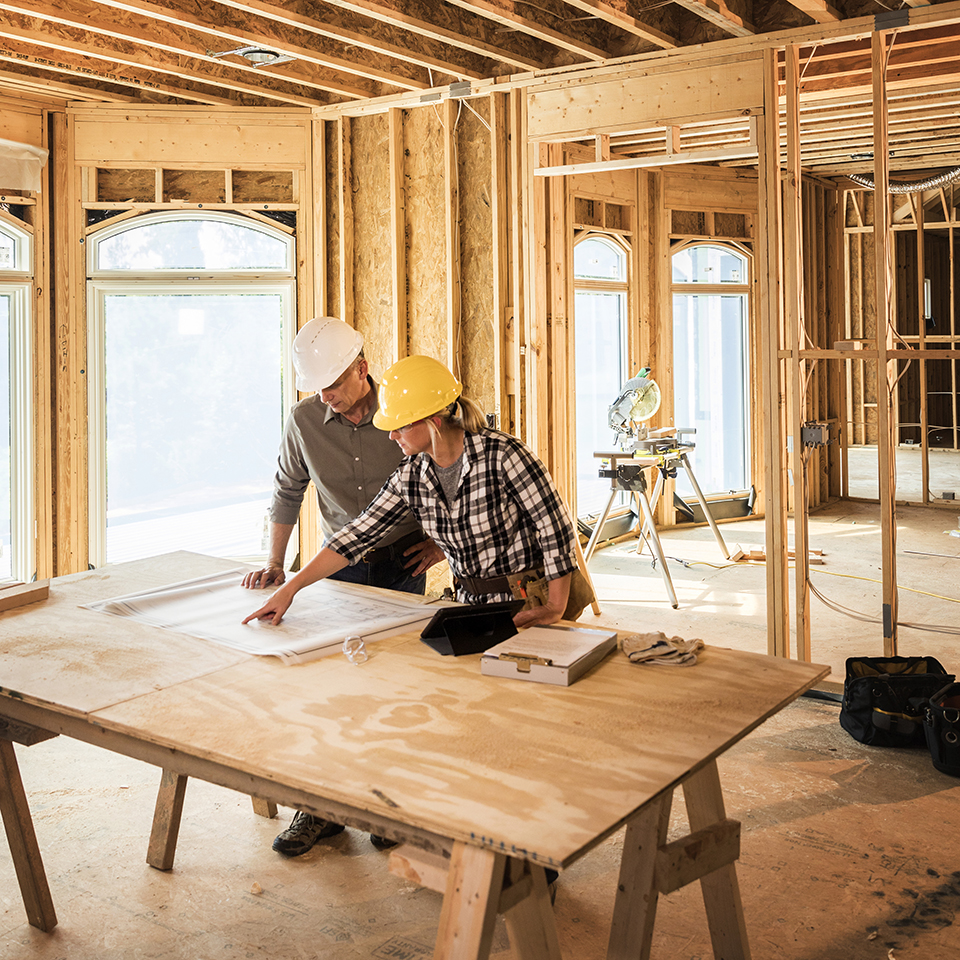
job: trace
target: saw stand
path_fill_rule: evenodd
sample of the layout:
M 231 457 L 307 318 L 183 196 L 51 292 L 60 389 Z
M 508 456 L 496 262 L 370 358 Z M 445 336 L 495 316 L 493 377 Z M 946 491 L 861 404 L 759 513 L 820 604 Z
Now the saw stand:
M 637 552 L 641 552 L 644 544 L 649 537 L 651 549 L 660 566 L 660 572 L 672 607 L 676 609 L 679 604 L 654 521 L 654 514 L 667 476 L 676 476 L 677 468 L 682 466 L 685 470 L 706 518 L 725 558 L 730 559 L 730 554 L 695 476 L 686 453 L 696 445 L 674 437 L 659 437 L 645 441 L 638 441 L 638 446 L 647 448 L 645 452 L 594 452 L 595 458 L 609 460 L 609 468 L 599 470 L 599 475 L 612 481 L 610 495 L 584 551 L 585 562 L 589 561 L 598 543 L 601 531 L 618 493 L 627 492 L 638 500 L 643 518 Z M 647 482 L 645 472 L 649 467 L 657 467 L 658 473 L 651 499 L 647 495 Z

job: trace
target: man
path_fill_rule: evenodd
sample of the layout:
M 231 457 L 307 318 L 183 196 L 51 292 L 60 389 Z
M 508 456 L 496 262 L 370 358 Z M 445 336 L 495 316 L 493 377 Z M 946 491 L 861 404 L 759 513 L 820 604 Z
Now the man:
M 325 539 L 361 514 L 399 464 L 403 454 L 389 436 L 372 425 L 377 406 L 377 392 L 362 351 L 363 337 L 340 319 L 314 317 L 301 328 L 292 346 L 298 391 L 313 393 L 293 406 L 284 428 L 270 511 L 270 550 L 266 567 L 246 575 L 242 583 L 249 589 L 283 585 L 286 548 L 297 521 L 307 485 L 312 479 L 318 494 L 321 529 Z M 427 568 L 443 558 L 442 552 L 422 531 L 412 515 L 363 556 L 361 561 L 340 571 L 334 579 L 423 594 Z M 292 822 L 274 841 L 273 848 L 287 857 L 307 852 L 317 841 L 344 831 L 342 825 L 298 811 Z M 371 841 L 380 849 L 395 845 L 390 841 L 372 834 Z

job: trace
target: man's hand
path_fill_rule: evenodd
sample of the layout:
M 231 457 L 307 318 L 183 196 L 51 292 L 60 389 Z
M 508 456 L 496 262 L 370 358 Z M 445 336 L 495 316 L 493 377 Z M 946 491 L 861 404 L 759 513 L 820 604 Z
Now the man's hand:
M 293 599 L 294 593 L 287 587 L 279 590 L 261 607 L 243 620 L 241 624 L 246 624 L 252 620 L 270 621 L 274 625 L 279 624 L 284 614 L 289 607 Z
M 286 578 L 282 565 L 268 561 L 267 566 L 257 571 L 248 573 L 243 577 L 242 585 L 247 588 L 265 588 L 271 585 L 281 586 Z
M 405 550 L 403 556 L 410 559 L 404 563 L 404 568 L 414 576 L 420 575 L 432 566 L 444 560 L 446 556 L 433 539 L 428 538 L 423 541 Z

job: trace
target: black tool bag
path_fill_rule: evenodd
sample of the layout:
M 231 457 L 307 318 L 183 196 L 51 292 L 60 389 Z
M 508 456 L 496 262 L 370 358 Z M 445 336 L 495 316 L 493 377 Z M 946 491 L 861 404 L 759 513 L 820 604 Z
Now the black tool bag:
M 875 746 L 903 746 L 922 745 L 924 741 L 923 711 L 922 702 L 928 699 L 947 682 L 954 679 L 934 657 L 854 657 L 847 659 L 843 699 L 839 719 L 841 726 L 855 739 L 864 744 Z
M 960 683 L 951 682 L 931 696 L 924 706 L 924 732 L 934 767 L 939 771 L 960 778 Z

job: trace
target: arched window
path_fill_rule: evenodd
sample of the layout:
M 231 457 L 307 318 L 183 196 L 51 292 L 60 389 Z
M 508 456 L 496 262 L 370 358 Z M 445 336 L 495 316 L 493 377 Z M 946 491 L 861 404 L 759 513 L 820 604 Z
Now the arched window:
M 674 422 L 677 427 L 694 427 L 696 448 L 690 457 L 699 485 L 705 493 L 740 491 L 750 488 L 750 296 L 749 255 L 735 246 L 695 242 L 672 253 Z M 684 497 L 694 492 L 684 471 L 677 475 L 677 491 Z
M 615 399 L 625 378 L 628 355 L 628 249 L 616 238 L 601 234 L 588 233 L 574 245 L 575 328 L 575 384 L 577 479 L 577 515 L 581 517 L 601 511 L 609 496 L 609 481 L 598 478 L 599 462 L 594 456 L 594 452 L 616 449 L 614 432 L 608 427 L 608 407 Z
M 33 413 L 32 394 L 34 381 L 31 302 L 33 249 L 32 236 L 28 230 L 18 225 L 13 217 L 0 211 L 0 427 L 2 431 L 0 465 L 0 579 L 30 580 L 35 573 L 35 545 L 33 503 Z
M 284 415 L 295 395 L 292 376 L 284 376 L 284 362 L 295 324 L 294 238 L 289 228 L 267 224 L 236 214 L 187 211 L 147 215 L 105 227 L 88 238 L 89 304 L 88 350 L 90 463 L 90 562 L 115 562 L 180 549 L 252 561 L 266 554 L 265 520 Z

